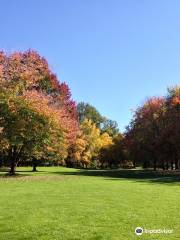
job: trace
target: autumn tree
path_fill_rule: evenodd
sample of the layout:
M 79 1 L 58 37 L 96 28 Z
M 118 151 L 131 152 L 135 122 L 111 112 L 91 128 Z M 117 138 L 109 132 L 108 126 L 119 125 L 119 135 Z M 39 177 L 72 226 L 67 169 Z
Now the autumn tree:
M 113 137 L 113 138 L 107 133 L 105 133 L 106 137 L 106 144 L 100 148 L 100 155 L 99 160 L 102 168 L 106 167 L 113 168 L 124 167 L 128 166 L 132 167 L 132 165 L 128 165 L 130 161 L 126 162 L 124 151 L 125 153 L 124 142 L 124 138 L 122 134 L 119 134 Z M 102 136 L 104 135 L 103 133 Z
M 162 134 L 165 156 L 169 161 L 169 163 L 168 163 L 166 168 L 170 167 L 168 165 L 170 165 L 172 170 L 173 169 L 175 164 L 175 169 L 179 169 L 180 165 L 179 159 L 180 159 L 180 108 L 180 87 L 176 86 L 168 89 L 168 92 L 166 96 L 165 101 L 166 112 L 164 122 L 165 122 L 165 126 L 163 130 L 163 134 Z
M 100 137 L 100 144 L 99 159 L 98 158 L 99 162 L 99 166 L 102 168 L 106 167 L 111 165 L 112 155 L 111 149 L 113 145 L 113 141 L 112 137 L 110 137 L 108 133 L 104 132 L 106 133 L 103 133 Z
M 1 86 L 5 89 L 12 89 L 18 93 L 16 94 L 23 94 L 27 91 L 35 90 L 41 92 L 45 95 L 51 96 L 51 100 L 50 104 L 62 109 L 63 109 L 64 115 L 62 119 L 62 123 L 66 131 L 66 135 L 70 142 L 75 140 L 78 129 L 77 115 L 76 106 L 75 102 L 71 98 L 71 94 L 67 84 L 59 82 L 55 74 L 52 73 L 45 58 L 41 57 L 36 51 L 29 50 L 25 52 L 17 52 L 10 55 L 6 55 L 1 51 L 0 58 L 0 66 Z
M 7 153 L 11 168 L 9 173 L 14 174 L 15 172 L 15 168 L 19 161 L 21 157 L 25 153 L 29 153 L 33 156 L 36 156 L 37 153 L 43 152 L 46 147 L 50 146 L 54 146 L 57 141 L 59 146 L 62 144 L 63 140 L 62 128 L 55 117 L 49 114 L 49 112 L 45 107 L 41 109 L 34 105 L 33 102 L 27 99 L 23 96 L 18 96 L 7 93 L 8 92 L 2 93 L 1 91 L 0 96 L 0 116 L 1 134 L 0 132 L 1 149 Z
M 97 128 L 95 123 L 88 119 L 85 119 L 80 125 L 80 131 L 75 143 L 73 150 L 71 153 L 71 159 L 73 159 L 77 162 L 76 163 L 84 167 L 93 166 L 96 161 L 98 157 L 99 150 L 101 146 L 100 136 L 100 130 Z
M 161 140 L 161 133 L 164 126 L 163 125 L 164 103 L 164 99 L 162 98 L 154 97 L 147 100 L 142 107 L 139 107 L 135 112 L 134 117 L 130 124 L 129 128 L 127 128 L 126 137 L 128 141 L 125 142 L 129 144 L 129 150 L 132 151 L 131 156 L 138 157 L 143 160 L 145 165 L 149 165 L 146 163 L 149 162 L 150 166 L 152 163 L 155 171 L 157 166 L 160 162 L 161 152 L 160 148 Z M 135 161 L 135 159 L 132 160 Z
M 67 150 L 75 142 L 78 131 L 78 126 L 76 106 L 75 102 L 71 98 L 71 94 L 67 84 L 59 82 L 55 74 L 52 73 L 50 69 L 46 60 L 34 51 L 30 50 L 25 52 L 16 52 L 12 54 L 8 55 L 3 52 L 0 52 L 0 92 L 3 94 L 5 91 L 18 98 L 13 98 L 15 102 L 18 101 L 17 107 L 21 108 L 20 102 L 26 104 L 28 102 L 32 102 L 35 113 L 41 114 L 41 112 L 45 114 L 46 120 L 53 116 L 56 118 L 55 122 L 58 123 L 58 129 L 60 126 L 62 133 L 64 139 L 59 142 L 64 142 Z M 63 150 L 59 149 L 57 152 L 56 144 L 52 144 L 52 149 L 49 145 L 47 151 L 43 150 L 44 154 L 49 156 L 51 152 L 56 152 L 55 156 L 61 159 L 66 155 L 63 146 Z M 58 139 L 55 132 L 51 132 L 51 138 L 54 138 L 54 142 L 58 143 Z M 11 113 L 11 109 L 9 109 L 6 115 Z M 46 115 L 47 112 L 51 113 L 51 116 Z M 19 112 L 17 110 L 17 118 L 22 116 L 18 116 Z M 40 151 L 37 151 L 37 157 Z M 19 97 L 22 97 L 20 101 Z M 7 102 L 9 101 L 7 98 Z M 61 153 L 61 155 L 57 153 Z

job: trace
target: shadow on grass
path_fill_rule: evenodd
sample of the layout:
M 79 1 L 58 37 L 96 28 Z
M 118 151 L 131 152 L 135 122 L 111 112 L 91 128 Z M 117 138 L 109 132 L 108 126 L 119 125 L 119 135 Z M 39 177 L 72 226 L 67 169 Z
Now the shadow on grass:
M 37 172 L 33 172 L 37 175 L 38 173 L 42 173 L 50 175 L 69 176 L 80 176 L 97 177 L 101 177 L 106 179 L 107 180 L 120 180 L 124 179 L 141 182 L 152 183 L 167 184 L 171 184 L 180 183 L 180 171 L 162 171 L 142 170 L 138 170 L 134 169 L 130 170 L 123 169 L 111 170 L 97 170 L 81 169 L 79 170 L 75 169 L 74 171 L 72 168 L 70 172 L 69 169 L 66 171 L 48 171 L 38 170 Z M 8 177 L 15 178 L 28 176 L 32 176 L 34 175 L 32 171 L 33 170 L 17 170 L 15 175 L 11 176 L 8 172 L 8 168 L 5 169 L 0 169 L 0 178 L 4 178 Z
M 119 170 L 120 169 L 116 170 L 82 170 L 71 172 L 67 171 L 59 172 L 53 172 L 56 174 L 70 176 L 74 175 L 75 176 L 86 176 L 103 177 L 107 179 L 108 180 L 119 180 L 124 179 L 136 181 L 141 181 L 153 183 L 165 183 L 169 184 L 174 183 L 180 183 L 180 171 L 162 171 L 142 170 L 127 170 L 123 169 Z
M 9 169 L 7 168 L 0 168 L 0 178 L 16 178 L 28 176 L 33 176 L 33 173 L 39 173 L 37 172 L 41 173 L 46 172 L 48 171 L 37 170 L 36 172 L 34 172 L 31 170 L 16 170 L 15 174 L 13 175 L 9 173 Z
M 23 177 L 30 176 L 30 174 L 24 174 L 16 173 L 13 175 L 8 172 L 4 172 L 2 173 L 4 174 L 0 173 L 0 179 L 3 178 L 1 179 L 8 178 L 13 178 L 11 179 L 15 178 L 19 178 Z

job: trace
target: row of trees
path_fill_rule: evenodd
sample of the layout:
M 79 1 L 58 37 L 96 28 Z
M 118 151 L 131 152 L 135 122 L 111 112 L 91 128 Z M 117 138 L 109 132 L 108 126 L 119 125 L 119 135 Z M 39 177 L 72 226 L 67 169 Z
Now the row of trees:
M 101 115 L 97 109 L 88 103 L 81 102 L 77 105 L 78 119 L 81 124 L 85 119 L 90 119 L 96 126 L 96 127 L 100 129 L 101 133 L 107 133 L 112 137 L 118 135 L 119 131 L 117 122 L 107 118 Z
M 70 165 L 75 166 L 103 168 L 108 167 L 117 167 L 121 165 L 123 159 L 122 148 L 121 146 L 123 137 L 120 133 L 118 127 L 117 122 L 108 119 L 100 114 L 96 108 L 89 104 L 82 102 L 77 105 L 78 117 L 80 126 L 80 130 L 75 143 L 72 149 L 69 160 L 70 160 Z
M 61 83 L 49 68 L 47 61 L 36 52 L 31 50 L 24 52 L 16 52 L 9 55 L 0 51 L 0 164 L 9 165 L 11 174 L 15 174 L 15 169 L 18 164 L 33 164 L 33 169 L 36 170 L 36 165 L 45 161 L 68 166 L 88 167 L 97 166 L 105 166 L 112 165 L 109 160 L 105 157 L 107 149 L 114 145 L 114 136 L 118 136 L 119 131 L 117 127 L 117 123 L 104 117 L 90 104 L 79 103 L 77 107 L 75 103 L 71 98 L 71 94 L 69 88 L 65 83 Z
M 106 132 L 101 132 L 101 130 L 93 123 L 91 119 L 86 118 L 80 125 L 80 130 L 72 149 L 71 153 L 69 155 L 69 159 L 67 159 L 67 165 L 70 166 L 93 167 L 97 168 L 97 167 L 101 168 L 110 167 L 118 167 L 121 161 L 121 148 L 117 148 L 118 145 L 116 143 L 123 136 L 120 134 L 118 134 L 112 137 Z
M 80 103 L 78 106 L 78 113 L 81 124 L 82 132 L 86 135 L 88 134 L 87 129 L 90 129 L 90 125 L 94 123 L 94 129 L 96 126 L 99 131 L 96 132 L 95 139 L 91 139 L 88 144 L 89 147 L 92 144 L 90 151 L 93 155 L 88 154 L 89 160 L 84 161 L 86 167 L 86 164 L 95 164 L 99 167 L 130 167 L 142 166 L 145 168 L 154 168 L 155 171 L 158 167 L 164 170 L 180 169 L 180 86 L 176 86 L 168 89 L 167 94 L 162 97 L 155 97 L 149 98 L 139 107 L 134 112 L 133 117 L 124 134 L 119 134 L 117 127 L 116 122 L 103 118 L 95 108 L 88 104 Z M 84 156 L 78 156 L 77 160 L 82 160 Z M 87 124 L 87 118 L 91 119 L 91 123 Z M 81 135 L 80 137 L 81 141 L 85 139 L 85 137 Z M 94 154 L 92 149 L 97 150 Z
M 133 161 L 134 165 L 139 164 L 143 165 L 145 168 L 152 167 L 156 170 L 157 168 L 161 168 L 165 170 L 172 169 L 179 169 L 180 165 L 180 87 L 176 86 L 168 89 L 167 95 L 164 97 L 153 97 L 149 99 L 140 107 L 134 112 L 134 116 L 130 124 L 127 128 L 124 138 L 124 145 L 127 150 L 128 155 L 127 157 Z
M 89 104 L 81 102 L 76 106 L 75 102 L 71 99 L 71 94 L 67 84 L 60 82 L 50 69 L 46 60 L 34 51 L 29 50 L 25 52 L 19 52 L 8 55 L 0 51 L 0 164 L 9 165 L 11 174 L 14 174 L 17 164 L 27 164 L 32 163 L 35 171 L 37 163 L 46 161 L 71 167 L 98 167 L 102 168 L 111 167 L 134 167 L 137 165 L 143 165 L 143 167 L 154 167 L 154 170 L 159 167 L 163 169 L 178 169 L 180 165 L 180 87 L 169 88 L 166 97 L 154 97 L 149 99 L 134 112 L 133 118 L 123 135 L 118 130 L 117 123 L 101 115 L 96 108 Z

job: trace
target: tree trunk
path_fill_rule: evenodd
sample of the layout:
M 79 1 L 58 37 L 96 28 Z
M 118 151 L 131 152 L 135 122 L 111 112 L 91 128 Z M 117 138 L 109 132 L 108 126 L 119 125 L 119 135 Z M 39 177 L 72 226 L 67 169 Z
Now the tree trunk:
M 37 165 L 37 161 L 36 158 L 33 158 L 33 170 L 31 171 L 36 172 L 37 172 L 37 167 L 36 169 Z
M 14 146 L 13 147 L 9 149 L 9 153 L 10 165 L 10 172 L 8 172 L 12 175 L 15 175 L 15 171 L 18 159 L 16 158 L 18 157 L 17 154 L 17 148 L 18 147 Z
M 133 159 L 133 168 L 136 168 L 136 161 L 137 160 Z
M 37 167 L 34 163 L 33 168 L 33 172 L 36 172 L 37 171 L 36 167 Z
M 171 170 L 173 170 L 173 161 L 171 161 Z
M 166 162 L 166 170 L 170 169 L 169 168 L 169 164 L 170 163 Z
M 11 159 L 10 173 L 11 175 L 15 175 L 15 172 L 16 164 L 14 160 L 15 159 Z
M 155 172 L 157 168 L 156 163 L 156 159 L 154 159 L 154 164 L 153 162 L 154 166 L 154 170 Z
M 176 170 L 179 169 L 179 164 L 178 160 L 175 160 L 175 168 Z
M 163 159 L 162 164 L 162 169 L 165 170 L 165 161 Z
M 0 159 L 0 169 L 3 165 L 3 161 L 4 160 Z

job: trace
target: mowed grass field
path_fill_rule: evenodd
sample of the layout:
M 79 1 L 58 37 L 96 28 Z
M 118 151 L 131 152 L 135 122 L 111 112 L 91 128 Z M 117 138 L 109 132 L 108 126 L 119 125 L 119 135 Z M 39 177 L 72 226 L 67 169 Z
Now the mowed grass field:
M 0 172 L 0 240 L 88 240 L 118 240 L 149 239 L 153 240 L 162 239 L 180 239 L 180 178 L 179 174 L 172 175 L 138 170 L 114 170 L 110 171 L 94 170 L 81 170 L 58 167 L 39 167 L 37 173 L 32 173 L 30 168 L 18 168 L 18 175 L 15 177 L 7 177 L 3 171 Z M 144 234 L 141 236 L 135 236 L 134 229 L 139 226 L 149 229 L 158 229 L 160 228 L 173 229 L 173 234 Z

